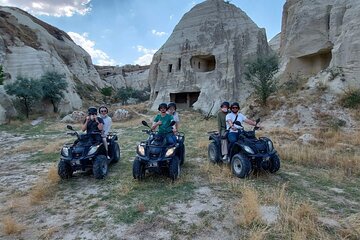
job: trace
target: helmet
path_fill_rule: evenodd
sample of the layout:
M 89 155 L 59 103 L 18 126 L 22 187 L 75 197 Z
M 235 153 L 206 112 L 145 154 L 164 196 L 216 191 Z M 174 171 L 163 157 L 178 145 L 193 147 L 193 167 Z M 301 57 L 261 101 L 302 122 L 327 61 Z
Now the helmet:
M 239 109 L 240 107 L 238 102 L 233 102 L 230 107 L 231 109 L 233 106 L 237 106 Z
M 97 114 L 97 108 L 93 107 L 89 107 L 88 110 L 88 114 Z
M 108 114 L 108 108 L 105 106 L 103 105 L 99 107 L 99 112 L 100 114 L 100 110 L 104 108 L 105 108 Z
M 167 108 L 174 107 L 175 111 L 177 109 L 176 104 L 174 102 L 170 102 L 167 106 Z
M 160 112 L 160 108 L 166 108 L 167 110 L 167 104 L 165 103 L 161 103 L 160 105 L 159 103 L 158 109 Z
M 230 103 L 226 101 L 224 101 L 221 105 L 220 107 L 223 108 L 221 107 L 226 106 L 228 109 L 230 105 Z

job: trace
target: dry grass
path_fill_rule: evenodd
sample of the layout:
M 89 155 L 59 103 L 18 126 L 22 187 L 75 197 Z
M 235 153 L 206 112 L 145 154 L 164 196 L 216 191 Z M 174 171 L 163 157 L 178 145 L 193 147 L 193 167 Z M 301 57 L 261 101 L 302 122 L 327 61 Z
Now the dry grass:
M 47 198 L 53 195 L 60 180 L 60 178 L 57 172 L 57 168 L 53 165 L 49 170 L 47 175 L 39 180 L 31 190 L 29 194 L 30 198 L 30 203 L 33 204 L 37 204 L 43 201 Z
M 213 184 L 222 183 L 229 183 L 233 177 L 233 175 L 231 172 L 230 168 L 226 165 L 222 164 L 223 165 L 219 165 L 213 164 L 209 162 L 206 162 L 200 166 L 200 171 L 208 178 L 209 182 Z
M 258 193 L 254 188 L 248 186 L 244 186 L 243 190 L 242 188 L 243 195 L 239 202 L 236 205 L 236 217 L 237 215 L 236 221 L 239 225 L 244 226 L 248 226 L 252 224 L 254 224 L 261 223 L 260 206 L 259 202 Z
M 15 144 L 12 149 L 8 150 L 7 152 L 10 154 L 17 154 L 32 153 L 38 151 L 38 150 L 43 148 L 45 144 L 42 140 L 28 140 L 19 144 Z
M 47 229 L 43 231 L 43 232 L 40 237 L 40 239 L 45 240 L 53 239 L 53 237 L 52 237 L 55 233 L 60 231 L 60 228 L 58 227 L 51 227 Z
M 344 239 L 360 239 L 360 213 L 356 213 L 351 215 L 345 219 L 341 221 L 343 227 L 340 232 L 341 232 L 341 234 Z
M 64 143 L 68 141 L 67 140 L 61 139 L 54 139 L 54 140 L 46 144 L 44 148 L 43 149 L 43 153 L 50 153 L 59 152 L 64 144 Z
M 250 230 L 249 237 L 250 240 L 260 240 L 267 239 L 266 237 L 269 232 L 269 227 L 264 227 L 260 226 L 260 227 L 257 226 Z
M 352 151 L 346 152 L 341 152 L 336 150 L 336 149 L 304 145 L 284 145 L 277 149 L 282 159 L 286 161 L 290 161 L 302 165 L 307 166 L 322 167 L 326 167 L 340 169 L 348 176 L 360 174 L 360 157 L 357 153 Z
M 25 229 L 23 225 L 19 224 L 10 216 L 5 216 L 2 221 L 3 229 L 4 234 L 7 235 L 18 234 Z

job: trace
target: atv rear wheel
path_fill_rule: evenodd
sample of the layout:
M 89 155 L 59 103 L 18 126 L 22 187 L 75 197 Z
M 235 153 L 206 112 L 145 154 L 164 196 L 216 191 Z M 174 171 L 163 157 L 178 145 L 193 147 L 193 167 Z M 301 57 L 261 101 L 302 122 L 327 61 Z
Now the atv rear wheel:
M 220 154 L 219 150 L 216 145 L 215 142 L 211 142 L 208 146 L 208 158 L 210 161 L 210 162 L 215 164 L 219 162 L 220 160 Z
M 231 162 L 231 167 L 232 173 L 236 176 L 240 178 L 243 178 L 248 176 L 251 170 L 251 164 L 248 158 L 245 156 L 241 154 L 237 154 L 233 156 Z
M 169 164 L 169 174 L 170 178 L 174 181 L 180 176 L 180 161 L 178 157 L 176 156 L 174 156 Z
M 58 174 L 61 178 L 62 179 L 68 179 L 72 177 L 73 173 L 73 171 L 71 165 L 63 160 L 60 160 L 59 164 L 58 165 Z
M 134 179 L 142 180 L 145 176 L 145 173 L 144 164 L 142 164 L 138 158 L 135 158 L 134 162 L 133 163 L 133 175 Z
M 102 179 L 107 175 L 108 171 L 108 166 L 107 157 L 103 155 L 98 155 L 95 159 L 95 161 L 93 165 L 93 173 L 95 178 L 98 179 Z
M 120 148 L 118 143 L 116 142 L 114 142 L 111 146 L 111 154 L 113 159 L 112 161 L 113 163 L 117 163 L 120 159 Z
M 185 159 L 185 146 L 183 143 L 182 147 L 182 151 L 181 156 L 180 163 L 181 167 L 184 163 Z
M 278 171 L 280 168 L 280 160 L 278 154 L 274 154 L 270 159 L 270 165 L 269 169 L 270 173 L 274 173 Z

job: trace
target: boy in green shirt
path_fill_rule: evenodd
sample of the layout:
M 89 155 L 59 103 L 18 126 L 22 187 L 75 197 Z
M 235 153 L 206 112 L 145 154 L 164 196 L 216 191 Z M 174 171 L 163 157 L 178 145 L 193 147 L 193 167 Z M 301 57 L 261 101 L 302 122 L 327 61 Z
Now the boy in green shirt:
M 175 127 L 171 126 L 170 125 L 170 124 L 173 120 L 173 116 L 166 113 L 167 109 L 167 104 L 165 103 L 161 103 L 158 108 L 160 112 L 160 114 L 156 115 L 154 119 L 153 125 L 151 129 L 152 130 L 154 131 L 157 127 L 159 127 L 158 132 L 160 135 L 165 135 L 166 139 L 168 145 L 174 145 L 176 142 L 176 138 L 173 132 L 174 131 L 176 131 Z

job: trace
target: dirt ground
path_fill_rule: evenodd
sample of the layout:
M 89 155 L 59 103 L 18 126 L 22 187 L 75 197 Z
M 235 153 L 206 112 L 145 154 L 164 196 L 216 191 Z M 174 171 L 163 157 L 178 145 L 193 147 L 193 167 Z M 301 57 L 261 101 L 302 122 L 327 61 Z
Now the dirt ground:
M 284 162 L 279 172 L 275 174 L 261 173 L 244 180 L 233 177 L 227 165 L 217 166 L 209 164 L 206 156 L 208 142 L 206 133 L 187 133 L 186 143 L 187 153 L 180 179 L 173 184 L 167 176 L 149 175 L 141 183 L 132 178 L 132 162 L 135 156 L 135 145 L 145 137 L 141 132 L 142 127 L 134 125 L 129 126 L 119 124 L 113 127 L 120 134 L 121 159 L 119 163 L 111 166 L 107 178 L 103 180 L 96 180 L 91 173 L 84 172 L 76 173 L 72 179 L 64 181 L 58 180 L 53 176 L 49 176 L 49 171 L 56 171 L 60 146 L 64 141 L 71 141 L 70 137 L 65 135 L 65 126 L 56 122 L 42 123 L 40 131 L 30 131 L 34 126 L 26 126 L 27 132 L 5 128 L 0 131 L 0 170 L 0 214 L 2 219 L 0 239 L 239 239 L 251 237 L 254 232 L 260 232 L 258 239 L 292 237 L 291 233 L 283 235 L 277 226 L 282 221 L 280 206 L 274 199 L 274 191 L 282 185 L 286 185 L 289 195 L 298 201 L 306 201 L 312 203 L 318 210 L 318 221 L 330 239 L 337 239 L 341 234 L 339 229 L 343 229 L 343 219 L 358 213 L 360 208 L 358 188 L 360 181 L 357 177 L 340 181 L 333 180 L 329 171 L 301 167 Z M 243 217 L 238 211 L 243 195 L 243 190 L 250 186 L 258 189 L 261 224 L 246 226 L 239 223 Z M 43 187 L 43 195 L 34 201 L 34 190 Z M 54 143 L 54 149 L 46 152 L 44 149 Z M 49 131 L 53 125 L 57 126 L 57 131 Z M 201 140 L 195 140 L 200 136 Z

